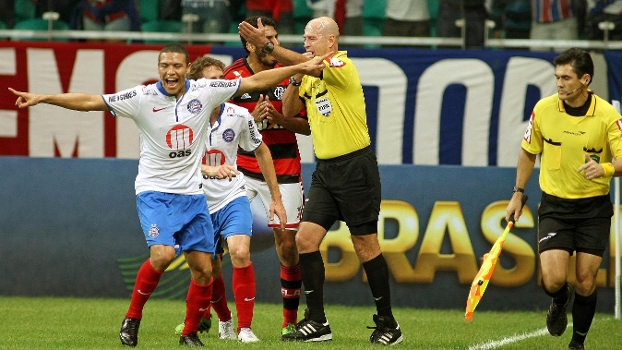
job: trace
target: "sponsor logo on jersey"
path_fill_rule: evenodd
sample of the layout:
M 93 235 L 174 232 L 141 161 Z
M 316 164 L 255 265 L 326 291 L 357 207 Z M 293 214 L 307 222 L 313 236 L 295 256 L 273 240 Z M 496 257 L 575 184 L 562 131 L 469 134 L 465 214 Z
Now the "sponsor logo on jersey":
M 323 97 L 321 98 L 316 100 L 315 103 L 317 109 L 319 113 L 323 115 L 324 117 L 328 117 L 332 112 L 332 106 L 329 99 L 327 97 Z
M 259 138 L 256 132 L 257 129 L 254 126 L 254 121 L 249 119 L 248 124 L 250 136 L 252 140 L 255 144 L 258 144 L 262 142 Z
M 175 126 L 168 131 L 166 135 L 166 143 L 169 148 L 176 150 L 181 150 L 185 149 L 190 146 L 193 142 L 193 130 L 189 127 L 185 125 L 181 124 Z
M 168 106 L 160 108 L 153 107 L 152 112 L 155 113 L 156 113 L 170 107 L 171 106 Z
M 228 107 L 226 111 L 226 114 L 231 116 L 235 113 L 235 109 L 232 107 Z
M 345 62 L 337 58 L 331 58 L 329 61 L 329 66 L 337 68 L 345 66 Z
M 137 94 L 136 90 L 132 90 L 132 91 L 119 94 L 113 95 L 109 97 L 109 103 L 113 103 L 119 101 L 130 99 L 136 96 Z
M 201 111 L 203 106 L 202 105 L 200 101 L 196 99 L 192 99 L 192 100 L 188 102 L 187 106 L 187 110 L 191 113 L 193 114 L 197 114 Z
M 233 129 L 229 128 L 225 130 L 224 130 L 222 134 L 222 139 L 226 142 L 228 143 L 233 141 L 235 138 L 235 132 Z
M 210 87 L 225 88 L 233 87 L 238 85 L 238 80 L 233 80 L 235 81 L 211 81 L 210 86 L 209 84 Z
M 620 131 L 622 132 L 622 119 L 620 119 L 616 121 L 616 124 Z
M 155 238 L 158 236 L 159 236 L 160 229 L 157 226 L 157 224 L 152 224 L 148 231 L 148 236 L 151 238 Z
M 246 99 L 250 99 L 252 98 L 250 94 L 249 93 L 245 93 L 238 99 L 242 100 Z

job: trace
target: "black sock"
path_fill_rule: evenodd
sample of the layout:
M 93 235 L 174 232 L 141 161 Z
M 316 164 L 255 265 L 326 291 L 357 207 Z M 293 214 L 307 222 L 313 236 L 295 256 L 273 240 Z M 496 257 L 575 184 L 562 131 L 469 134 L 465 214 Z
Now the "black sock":
M 306 301 L 309 313 L 308 318 L 314 321 L 323 323 L 326 322 L 323 301 L 323 287 L 325 279 L 325 269 L 321 254 L 318 250 L 314 252 L 301 254 L 299 256 L 299 261 L 305 293 Z
M 391 299 L 389 283 L 389 275 L 387 263 L 382 254 L 362 264 L 365 271 L 372 294 L 376 304 L 377 312 L 379 316 L 387 316 L 393 318 L 391 306 Z
M 596 308 L 597 298 L 597 292 L 595 291 L 589 296 L 582 296 L 575 293 L 575 297 L 572 309 L 573 323 L 573 328 L 572 341 L 578 343 L 583 344 L 592 323 Z
M 551 291 L 547 290 L 543 282 L 542 283 L 542 287 L 546 294 L 553 298 L 554 301 L 556 305 L 561 306 L 565 305 L 568 301 L 568 284 L 566 281 L 564 284 L 559 290 L 554 292 L 549 292 Z

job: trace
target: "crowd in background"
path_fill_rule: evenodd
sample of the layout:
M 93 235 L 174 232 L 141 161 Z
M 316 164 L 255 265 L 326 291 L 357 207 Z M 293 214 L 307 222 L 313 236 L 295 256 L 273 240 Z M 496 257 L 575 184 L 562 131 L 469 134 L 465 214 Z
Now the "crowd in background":
M 483 48 L 484 36 L 492 38 L 554 40 L 604 40 L 604 31 L 598 27 L 602 21 L 611 21 L 616 25 L 609 33 L 609 41 L 622 39 L 622 0 L 368 0 L 10 0 L 0 2 L 0 28 L 28 29 L 19 24 L 33 19 L 40 20 L 45 12 L 57 12 L 61 23 L 68 29 L 128 31 L 169 31 L 200 33 L 237 33 L 235 25 L 248 16 L 262 15 L 274 18 L 281 34 L 302 34 L 305 24 L 311 17 L 326 16 L 334 18 L 340 26 L 343 35 L 365 36 L 444 37 L 465 37 L 465 48 Z M 152 22 L 165 22 L 170 24 L 167 29 L 155 30 Z M 494 21 L 494 29 L 486 30 L 487 19 Z

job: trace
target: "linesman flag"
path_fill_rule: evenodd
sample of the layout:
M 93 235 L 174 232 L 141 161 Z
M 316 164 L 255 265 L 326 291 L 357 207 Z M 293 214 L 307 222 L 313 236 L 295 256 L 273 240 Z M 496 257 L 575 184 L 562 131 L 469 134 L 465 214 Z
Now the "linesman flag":
M 484 255 L 482 266 L 472 282 L 470 292 L 467 301 L 465 317 L 467 322 L 471 321 L 476 307 L 483 296 L 489 282 L 496 266 L 506 238 L 514 224 L 515 223 L 514 216 L 512 215 L 502 235 L 498 238 L 489 252 Z M 523 194 L 522 199 L 522 206 L 524 206 L 529 196 Z

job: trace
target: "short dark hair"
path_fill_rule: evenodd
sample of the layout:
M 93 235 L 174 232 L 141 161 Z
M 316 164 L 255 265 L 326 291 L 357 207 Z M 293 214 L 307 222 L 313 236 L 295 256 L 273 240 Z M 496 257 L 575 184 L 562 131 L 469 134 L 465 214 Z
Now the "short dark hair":
M 594 65 L 591 57 L 589 53 L 581 49 L 577 48 L 570 48 L 554 58 L 554 63 L 556 67 L 562 65 L 568 64 L 572 66 L 573 70 L 579 78 L 582 78 L 584 74 L 588 74 L 590 76 L 590 80 L 587 85 L 593 80 L 594 69 Z
M 192 79 L 194 80 L 202 78 L 202 72 L 205 67 L 216 66 L 224 71 L 226 65 L 221 61 L 217 59 L 207 56 L 203 56 L 196 59 L 191 65 L 190 71 L 187 75 L 187 79 Z
M 188 64 L 189 62 L 189 55 L 187 49 L 183 46 L 179 44 L 169 44 L 162 48 L 159 55 L 158 56 L 158 61 L 159 63 L 160 55 L 163 53 L 179 53 L 184 54 L 186 58 L 186 62 L 184 63 Z
M 261 19 L 263 25 L 266 26 L 271 26 L 275 28 L 276 31 L 276 27 L 277 28 L 275 20 L 269 17 L 263 16 L 252 16 L 245 19 L 244 22 L 246 22 L 252 25 L 253 27 L 258 28 L 257 22 L 259 18 L 260 19 Z M 240 41 L 241 39 L 243 49 L 246 51 L 247 55 L 251 53 L 250 52 L 246 47 L 246 45 L 247 41 L 241 36 L 240 37 Z

